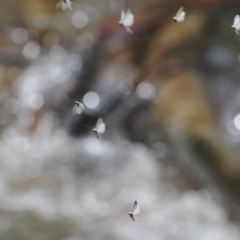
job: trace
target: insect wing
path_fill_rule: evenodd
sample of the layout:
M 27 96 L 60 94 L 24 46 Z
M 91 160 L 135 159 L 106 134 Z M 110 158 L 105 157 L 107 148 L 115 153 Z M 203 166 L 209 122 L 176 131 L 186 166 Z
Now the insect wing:
M 96 130 L 98 134 L 103 134 L 105 131 L 105 123 L 104 123 L 102 118 L 100 118 L 100 120 L 99 118 L 96 126 Z
M 234 27 L 234 28 L 239 24 L 240 20 L 240 19 L 239 15 L 236 15 L 234 19 L 234 21 L 232 27 Z
M 72 10 L 71 4 L 73 3 L 69 0 L 66 0 L 67 7 L 71 10 Z
M 234 28 L 235 28 L 235 32 L 239 35 L 240 27 L 240 21 L 239 21 Z
M 240 30 L 240 18 L 239 20 L 234 27 L 235 27 L 236 30 Z
M 56 8 L 60 8 L 59 9 L 61 8 L 62 10 L 64 6 L 64 2 L 62 1 L 61 1 L 56 5 Z
M 55 6 L 58 8 L 62 8 L 60 9 L 66 10 L 67 8 L 72 9 L 71 7 L 71 3 L 72 4 L 70 0 L 65 0 L 67 1 L 62 0 Z
M 79 106 L 77 104 L 73 107 L 72 112 L 73 113 L 71 114 L 76 115 L 81 113 Z
M 123 24 L 125 15 L 124 11 L 122 9 L 121 16 L 119 23 L 122 24 Z
M 132 212 L 136 209 L 137 203 L 137 201 L 134 201 L 133 207 L 131 212 L 134 213 Z
M 82 112 L 85 108 L 83 104 L 81 103 L 79 103 L 79 107 L 81 111 Z
M 134 16 L 129 9 L 128 9 L 125 15 L 124 22 L 124 26 L 129 27 L 131 27 L 133 24 L 134 20 Z
M 84 104 L 78 103 L 76 103 L 72 110 L 72 114 L 74 115 L 78 114 L 82 114 L 80 113 L 86 108 L 82 105 Z
M 105 132 L 106 126 L 105 128 L 105 123 L 104 123 L 100 124 L 100 125 L 98 129 L 98 134 L 103 134 Z
M 183 22 L 185 17 L 185 12 L 181 12 L 177 19 L 178 22 Z
M 175 17 L 177 19 L 184 10 L 184 8 L 182 6 L 178 11 Z
M 59 2 L 56 6 L 56 7 L 60 9 L 60 8 L 64 10 L 65 10 L 69 7 L 68 6 L 67 4 L 63 2 L 63 0 Z
M 133 216 L 135 216 L 139 214 L 140 214 L 141 210 L 139 205 L 138 205 L 136 201 L 135 201 L 132 212 L 133 214 Z
M 101 118 L 99 118 L 96 125 L 96 128 L 97 130 L 101 123 L 102 124 L 103 123 L 103 119 Z

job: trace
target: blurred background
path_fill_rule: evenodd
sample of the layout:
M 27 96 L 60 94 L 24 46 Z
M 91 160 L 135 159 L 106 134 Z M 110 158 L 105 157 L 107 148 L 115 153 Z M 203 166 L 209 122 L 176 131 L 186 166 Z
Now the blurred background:
M 56 9 L 57 0 L 0 0 L 0 181 L 0 240 L 95 240 L 100 239 L 123 240 L 211 240 L 240 239 L 239 221 L 240 217 L 240 61 L 240 38 L 231 27 L 235 15 L 240 13 L 240 3 L 236 0 L 171 0 L 73 0 L 72 10 Z M 134 35 L 128 34 L 118 23 L 121 11 L 130 8 L 135 16 L 135 22 L 132 28 Z M 99 141 L 91 130 L 100 116 L 106 123 L 106 131 Z M 143 210 L 138 221 L 134 222 L 127 215 L 136 199 Z M 186 17 L 184 23 L 174 24 L 172 18 L 181 6 L 185 7 Z M 71 111 L 75 103 L 71 99 L 81 101 L 86 108 L 81 115 L 72 116 Z

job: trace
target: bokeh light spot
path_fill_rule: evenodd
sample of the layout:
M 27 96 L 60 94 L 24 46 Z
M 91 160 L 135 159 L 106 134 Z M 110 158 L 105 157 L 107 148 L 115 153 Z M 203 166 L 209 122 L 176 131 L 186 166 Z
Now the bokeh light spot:
M 79 12 L 74 13 L 72 17 L 72 24 L 77 28 L 83 28 L 87 25 L 89 21 L 88 16 L 85 12 L 77 11 Z
M 37 43 L 32 41 L 33 42 L 29 42 L 24 46 L 23 51 L 23 55 L 27 58 L 31 60 L 32 60 L 36 59 L 39 55 L 41 50 L 40 51 L 40 47 Z
M 83 101 L 87 108 L 93 109 L 97 107 L 98 106 L 100 102 L 100 98 L 98 94 L 95 92 L 90 92 L 86 93 L 83 99 Z
M 138 96 L 139 97 L 143 99 L 152 99 L 154 97 L 155 93 L 155 88 L 152 84 L 148 83 L 142 83 L 137 86 L 136 92 Z

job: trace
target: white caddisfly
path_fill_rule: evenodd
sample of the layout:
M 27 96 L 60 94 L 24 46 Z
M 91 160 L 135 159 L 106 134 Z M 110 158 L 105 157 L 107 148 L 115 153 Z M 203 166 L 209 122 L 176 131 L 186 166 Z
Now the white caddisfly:
M 105 131 L 105 127 L 106 129 L 105 123 L 104 123 L 102 118 L 99 118 L 97 122 L 96 127 L 93 129 L 92 129 L 97 137 L 98 139 L 99 137 L 99 135 L 103 134 Z
M 240 19 L 239 15 L 236 15 L 234 19 L 233 24 L 231 27 L 232 27 L 235 31 L 239 36 L 240 26 Z
M 182 6 L 178 11 L 177 13 L 173 18 L 174 22 L 176 23 L 183 22 L 185 18 L 185 14 L 184 9 Z
M 65 10 L 69 8 L 71 10 L 72 10 L 72 6 L 71 8 L 72 3 L 71 0 L 61 0 L 56 6 L 57 8 L 61 8 L 61 9 Z
M 119 22 L 120 25 L 124 27 L 126 31 L 132 34 L 133 34 L 132 30 L 129 28 L 133 25 L 134 21 L 134 16 L 130 10 L 128 9 L 125 13 L 122 9 L 121 16 L 121 18 Z
M 134 222 L 137 218 L 136 216 L 140 214 L 141 210 L 139 205 L 138 205 L 137 201 L 135 201 L 131 212 L 128 213 L 130 217 L 131 217 Z
M 77 101 L 73 101 L 75 102 L 75 104 L 72 110 L 72 115 L 74 115 L 81 114 L 81 113 L 85 108 L 83 104 Z

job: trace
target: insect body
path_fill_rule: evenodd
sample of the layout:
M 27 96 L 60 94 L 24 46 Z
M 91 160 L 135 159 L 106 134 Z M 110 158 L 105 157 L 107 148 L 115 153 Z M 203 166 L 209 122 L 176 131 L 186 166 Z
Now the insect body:
M 235 31 L 239 36 L 240 26 L 240 19 L 239 15 L 236 15 L 234 19 L 233 25 L 231 26 Z
M 138 205 L 137 201 L 135 201 L 131 212 L 128 213 L 130 217 L 131 217 L 134 222 L 137 218 L 136 216 L 140 214 L 141 210 L 139 205 Z
M 93 129 L 92 129 L 97 137 L 98 139 L 99 137 L 99 135 L 103 134 L 105 131 L 105 127 L 106 129 L 105 123 L 104 123 L 102 118 L 99 118 L 97 122 L 96 127 Z
M 71 10 L 72 10 L 72 6 L 71 8 L 72 3 L 71 0 L 61 0 L 56 6 L 57 8 L 61 8 L 61 9 L 65 10 L 69 8 Z
M 173 18 L 174 22 L 176 23 L 183 22 L 185 18 L 185 14 L 184 9 L 182 6 L 178 11 L 177 13 Z
M 74 106 L 72 110 L 72 114 L 74 115 L 81 114 L 81 113 L 85 108 L 83 104 L 77 101 L 76 101 Z
M 121 18 L 119 22 L 120 25 L 124 27 L 126 31 L 132 34 L 133 34 L 132 30 L 129 28 L 133 25 L 134 21 L 134 16 L 129 9 L 126 12 L 122 11 L 121 14 Z

